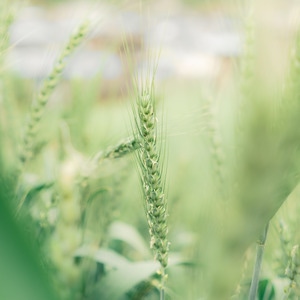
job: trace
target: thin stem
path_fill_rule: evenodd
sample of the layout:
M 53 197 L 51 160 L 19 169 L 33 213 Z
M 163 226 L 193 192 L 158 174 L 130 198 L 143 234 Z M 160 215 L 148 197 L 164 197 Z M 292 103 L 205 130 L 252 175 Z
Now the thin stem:
M 160 272 L 160 281 L 161 279 L 160 286 L 160 300 L 164 300 L 165 298 L 165 283 L 167 276 L 166 278 L 165 268 L 163 267 L 161 267 Z
M 265 244 L 267 236 L 269 225 L 269 223 L 267 223 L 261 236 L 257 243 L 256 260 L 254 270 L 253 272 L 251 285 L 249 295 L 249 300 L 255 300 L 256 298 L 258 287 L 261 268 L 264 251 Z
M 160 290 L 160 300 L 164 300 L 165 298 L 165 294 L 163 286 Z

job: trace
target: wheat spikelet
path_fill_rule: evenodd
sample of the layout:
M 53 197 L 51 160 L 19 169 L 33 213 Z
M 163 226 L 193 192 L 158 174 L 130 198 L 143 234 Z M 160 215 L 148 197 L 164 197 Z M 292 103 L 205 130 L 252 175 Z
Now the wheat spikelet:
M 34 139 L 36 135 L 39 125 L 41 119 L 45 109 L 45 107 L 49 99 L 60 80 L 63 72 L 65 68 L 67 59 L 83 41 L 86 37 L 90 29 L 90 23 L 85 20 L 71 36 L 68 42 L 61 53 L 54 66 L 50 74 L 43 83 L 36 100 L 33 104 L 31 108 L 29 119 L 28 123 L 25 130 L 24 137 L 21 147 L 21 152 L 20 157 L 21 165 L 24 165 L 27 161 L 31 159 L 33 155 L 33 147 Z
M 162 267 L 166 267 L 168 263 L 168 253 L 169 243 L 167 239 L 168 228 L 167 223 L 167 214 L 166 201 L 163 183 L 162 172 L 160 166 L 160 156 L 157 147 L 156 124 L 156 113 L 155 109 L 153 89 L 147 90 L 142 90 L 137 101 L 138 108 L 139 124 L 138 133 L 140 143 L 139 156 L 139 162 L 142 174 L 143 189 L 146 203 L 146 210 L 151 240 L 151 248 L 154 250 L 156 259 L 161 263 Z

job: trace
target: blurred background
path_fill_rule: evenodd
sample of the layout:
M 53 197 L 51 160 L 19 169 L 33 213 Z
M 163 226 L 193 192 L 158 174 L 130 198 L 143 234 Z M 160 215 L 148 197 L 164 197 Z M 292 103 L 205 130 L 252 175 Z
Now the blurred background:
M 85 17 L 93 18 L 99 22 L 83 50 L 74 57 L 65 75 L 66 78 L 75 77 L 90 78 L 100 73 L 103 79 L 112 82 L 129 75 L 121 60 L 120 54 L 124 41 L 129 41 L 130 46 L 136 51 L 135 60 L 136 68 L 142 68 L 144 63 L 140 52 L 151 49 L 161 50 L 157 79 L 162 80 L 172 78 L 198 78 L 215 79 L 221 81 L 229 71 L 230 60 L 237 57 L 241 50 L 241 20 L 237 14 L 238 7 L 231 8 L 228 0 L 225 6 L 222 1 L 206 1 L 142 1 L 96 1 L 37 1 L 23 9 L 11 29 L 11 43 L 15 45 L 10 56 L 11 64 L 21 76 L 37 79 L 45 76 L 61 46 L 77 23 Z
M 22 9 L 11 28 L 11 42 L 14 46 L 9 58 L 11 67 L 21 76 L 37 80 L 45 76 L 49 70 L 60 48 L 76 24 L 85 17 L 94 18 L 98 23 L 83 49 L 73 57 L 65 74 L 65 78 L 90 78 L 99 74 L 107 84 L 102 93 L 117 93 L 127 80 L 133 70 L 128 70 L 122 60 L 122 51 L 124 40 L 129 41 L 130 46 L 134 51 L 134 69 L 139 70 L 143 69 L 145 64 L 145 50 L 154 49 L 160 56 L 157 74 L 157 79 L 161 81 L 174 78 L 204 80 L 212 82 L 219 86 L 230 77 L 234 66 L 242 50 L 243 34 L 246 19 L 253 14 L 260 15 L 260 21 L 264 23 L 264 29 L 267 33 L 266 47 L 278 47 L 282 50 L 272 51 L 272 55 L 283 56 L 290 35 L 296 26 L 297 5 L 295 1 L 273 1 L 272 5 L 268 5 L 268 1 L 258 2 L 257 9 L 250 8 L 248 1 L 197 0 L 151 1 L 53 1 L 34 1 Z M 273 67 L 281 70 L 281 64 L 274 63 Z M 272 57 L 273 61 L 279 61 L 276 57 Z

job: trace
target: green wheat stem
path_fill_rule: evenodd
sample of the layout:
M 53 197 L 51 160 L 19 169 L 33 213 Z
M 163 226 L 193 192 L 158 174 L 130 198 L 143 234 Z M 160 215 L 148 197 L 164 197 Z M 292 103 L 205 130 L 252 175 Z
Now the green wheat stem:
M 165 298 L 165 282 L 167 278 L 167 275 L 165 273 L 165 269 L 163 266 L 160 271 L 161 273 L 161 279 L 160 294 L 160 300 L 164 300 Z
M 252 279 L 249 295 L 249 300 L 255 300 L 257 295 L 259 280 L 261 269 L 264 251 L 266 239 L 267 239 L 267 235 L 269 226 L 269 222 L 265 227 L 263 232 L 260 238 L 257 243 L 256 258 Z
M 160 300 L 164 300 L 165 298 L 164 288 L 161 288 L 160 291 Z

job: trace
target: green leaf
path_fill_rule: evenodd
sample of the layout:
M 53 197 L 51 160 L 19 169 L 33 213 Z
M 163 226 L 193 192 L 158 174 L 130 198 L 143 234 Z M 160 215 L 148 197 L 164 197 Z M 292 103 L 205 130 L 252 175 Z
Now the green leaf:
M 145 241 L 138 231 L 132 226 L 126 223 L 117 221 L 119 222 L 115 222 L 110 226 L 109 231 L 109 235 L 111 239 L 119 240 L 124 242 L 131 246 L 133 248 L 145 258 L 150 258 L 151 256 L 150 250 L 148 245 L 146 245 Z
M 94 259 L 97 255 L 100 262 L 106 261 L 109 265 L 118 265 L 118 269 L 109 271 L 99 282 L 96 289 L 89 299 L 89 300 L 96 299 L 118 300 L 125 296 L 125 294 L 138 284 L 148 279 L 152 276 L 159 270 L 160 266 L 158 262 L 153 261 L 131 262 L 127 261 L 127 263 L 120 263 L 119 259 L 122 258 L 124 261 L 124 257 L 117 255 L 115 264 L 113 260 L 116 253 L 107 249 L 101 249 L 93 254 Z M 168 268 L 177 265 L 187 264 L 188 262 L 184 259 L 175 253 L 170 255 L 170 258 Z
M 30 189 L 27 194 L 26 196 L 26 200 L 25 200 L 27 204 L 29 203 L 31 199 L 32 199 L 40 192 L 47 189 L 51 188 L 54 184 L 53 182 L 48 182 L 50 183 L 43 183 L 37 184 L 31 188 Z
M 96 249 L 96 250 L 91 247 L 85 246 L 83 246 L 76 251 L 75 256 L 80 257 L 88 257 L 96 261 L 97 262 L 110 266 L 114 268 L 121 268 L 130 264 L 129 259 L 128 261 L 125 257 L 110 249 Z
M 52 300 L 56 299 L 49 283 L 49 279 L 40 265 L 39 256 L 39 250 L 34 247 L 28 241 L 28 237 L 22 229 L 26 226 L 21 221 L 17 221 L 14 217 L 8 205 L 8 193 L 4 183 L 0 181 L 0 267 L 0 299 L 15 300 L 22 300 L 26 299 L 35 300 Z
M 195 265 L 195 263 L 182 257 L 179 253 L 171 252 L 169 254 L 169 260 L 168 264 L 167 269 L 174 266 L 178 265 L 193 266 Z
M 268 279 L 262 279 L 264 280 L 260 280 L 258 290 L 258 299 L 261 300 L 270 300 L 275 299 L 275 289 L 273 283 Z
M 111 300 L 119 300 L 122 296 L 136 285 L 152 276 L 160 267 L 159 263 L 154 261 L 146 261 L 140 262 L 130 263 L 116 270 L 110 271 L 105 277 L 101 279 L 94 292 L 89 299 L 90 300 L 94 299 Z

